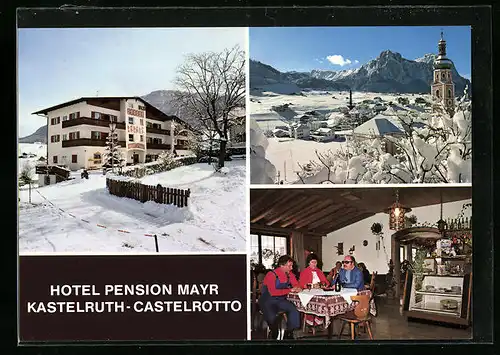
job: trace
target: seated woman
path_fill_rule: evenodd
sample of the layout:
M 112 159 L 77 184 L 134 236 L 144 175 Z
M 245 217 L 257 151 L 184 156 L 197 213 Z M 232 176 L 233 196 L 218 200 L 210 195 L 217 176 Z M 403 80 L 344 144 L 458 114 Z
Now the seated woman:
M 311 253 L 307 256 L 306 263 L 307 267 L 301 272 L 299 280 L 300 287 L 304 289 L 309 285 L 311 285 L 311 288 L 319 288 L 323 286 L 328 286 L 329 284 L 322 270 L 318 269 L 317 265 L 319 260 L 317 256 Z M 313 333 L 315 333 L 315 327 L 324 324 L 324 318 L 309 314 L 305 314 L 305 320 L 306 324 L 312 327 Z
M 278 260 L 278 267 L 274 270 L 268 272 L 263 281 L 262 293 L 259 299 L 259 305 L 265 319 L 271 330 L 271 337 L 276 339 L 278 335 L 278 325 L 276 322 L 277 314 L 282 311 L 286 312 L 287 316 L 287 329 L 284 336 L 285 339 L 293 339 L 293 331 L 300 328 L 300 315 L 294 304 L 287 300 L 288 293 L 301 291 L 299 284 L 292 272 L 293 260 L 289 255 L 283 255 Z
M 343 261 L 343 265 L 342 269 L 338 273 L 337 277 L 332 280 L 332 284 L 333 286 L 338 278 L 343 288 L 354 288 L 359 291 L 364 289 L 364 280 L 362 271 L 357 267 L 356 262 L 354 257 L 350 255 L 346 255 Z

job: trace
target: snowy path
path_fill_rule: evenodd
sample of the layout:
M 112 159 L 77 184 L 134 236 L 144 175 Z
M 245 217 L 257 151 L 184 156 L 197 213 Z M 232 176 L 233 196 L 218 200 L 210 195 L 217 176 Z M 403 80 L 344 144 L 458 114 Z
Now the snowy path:
M 144 234 L 157 234 L 160 252 L 202 252 L 245 251 L 245 210 L 239 206 L 245 206 L 245 160 L 229 163 L 229 172 L 227 176 L 212 172 L 213 168 L 207 165 L 211 170 L 200 164 L 185 167 L 147 177 L 152 185 L 155 180 L 165 186 L 188 188 L 192 190 L 188 208 L 181 209 L 174 206 L 157 204 L 152 202 L 142 203 L 138 201 L 109 195 L 105 187 L 105 176 L 94 174 L 88 180 L 82 180 L 78 177 L 74 180 L 42 188 L 32 191 L 32 202 L 37 204 L 31 207 L 28 203 L 28 192 L 23 190 L 19 194 L 21 201 L 19 213 L 19 244 L 21 252 L 155 252 L 154 238 Z M 123 233 L 118 230 L 124 230 L 130 233 Z

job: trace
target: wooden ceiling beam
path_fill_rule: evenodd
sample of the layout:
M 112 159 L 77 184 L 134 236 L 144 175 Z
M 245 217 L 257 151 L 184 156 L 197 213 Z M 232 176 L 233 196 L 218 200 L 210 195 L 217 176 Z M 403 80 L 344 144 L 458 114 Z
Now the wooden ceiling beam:
M 266 200 L 270 198 L 268 197 L 274 193 L 267 190 L 255 189 L 257 190 L 251 190 L 250 195 L 250 210 L 255 210 L 259 206 Z
M 347 207 L 347 208 L 343 210 L 341 215 L 329 216 L 328 215 L 322 218 L 315 221 L 309 225 L 309 229 L 314 230 L 315 230 L 320 226 L 329 220 L 329 219 L 334 220 L 339 224 L 347 218 L 347 219 L 352 218 L 349 216 L 354 213 L 359 214 L 359 211 L 353 207 Z
M 331 204 L 331 206 L 329 207 L 324 209 L 318 213 L 312 216 L 307 219 L 303 220 L 296 224 L 297 229 L 298 228 L 302 228 L 306 226 L 307 225 L 309 225 L 316 220 L 324 218 L 326 216 L 330 216 L 334 213 L 346 207 L 342 204 Z M 310 225 L 306 228 L 310 229 Z
M 287 222 L 291 220 L 296 220 L 298 216 L 303 215 L 304 211 L 308 211 L 308 207 L 312 204 L 318 203 L 324 200 L 325 199 L 319 199 L 314 196 L 312 198 L 308 197 L 309 201 L 304 205 L 301 201 L 301 204 L 297 206 L 285 217 L 283 218 L 282 222 Z
M 280 210 L 279 209 L 283 203 L 284 204 L 296 198 L 295 194 L 290 191 L 291 193 L 282 195 L 280 196 L 275 200 L 271 200 L 272 202 L 271 207 L 266 207 L 266 209 L 261 213 L 257 216 L 251 219 L 251 223 L 253 223 L 257 222 L 262 219 L 271 214 L 276 213 L 276 210 Z
M 375 214 L 368 212 L 366 212 L 352 217 L 353 218 L 344 221 L 340 223 L 336 223 L 334 226 L 330 227 L 323 228 L 320 230 L 315 229 L 314 232 L 321 233 L 324 235 L 328 235 L 327 234 L 343 228 L 357 222 L 369 217 L 373 216 Z
M 302 213 L 298 215 L 298 217 L 297 218 L 293 218 L 286 222 L 282 224 L 282 227 L 286 227 L 293 224 L 299 225 L 304 220 L 314 219 L 314 216 L 319 212 L 323 210 L 326 206 L 331 205 L 332 205 L 331 201 L 327 200 L 323 200 L 313 205 L 310 205 L 303 209 Z
M 283 210 L 282 216 L 273 219 L 266 223 L 268 225 L 272 225 L 279 221 L 284 221 L 288 219 L 290 215 L 292 215 L 297 212 L 299 213 L 303 211 L 304 206 L 304 202 L 305 202 L 310 199 L 309 196 L 302 196 L 295 201 L 291 207 L 284 211 Z

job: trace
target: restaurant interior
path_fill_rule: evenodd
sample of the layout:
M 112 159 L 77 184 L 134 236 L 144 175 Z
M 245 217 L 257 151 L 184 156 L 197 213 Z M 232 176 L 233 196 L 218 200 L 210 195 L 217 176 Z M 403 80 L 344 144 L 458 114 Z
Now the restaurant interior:
M 369 311 L 358 313 L 361 302 L 351 302 L 335 296 L 310 296 L 307 301 L 290 294 L 287 299 L 294 304 L 301 315 L 301 328 L 295 331 L 295 338 L 302 340 L 328 339 L 336 341 L 371 340 L 429 340 L 472 339 L 471 304 L 472 276 L 472 188 L 466 186 L 448 187 L 415 187 L 339 188 L 251 188 L 250 199 L 252 336 L 253 341 L 269 339 L 269 328 L 263 319 L 258 301 L 262 287 L 262 279 L 268 271 L 276 267 L 278 258 L 283 255 L 290 255 L 295 261 L 294 273 L 298 274 L 304 268 L 308 255 L 313 254 L 319 258 L 318 267 L 327 276 L 337 263 L 349 255 L 355 257 L 356 262 L 364 265 L 369 279 L 364 281 L 370 304 Z M 306 315 L 322 316 L 327 320 L 318 326 L 305 323 Z M 344 316 L 350 312 L 357 315 L 350 320 Z

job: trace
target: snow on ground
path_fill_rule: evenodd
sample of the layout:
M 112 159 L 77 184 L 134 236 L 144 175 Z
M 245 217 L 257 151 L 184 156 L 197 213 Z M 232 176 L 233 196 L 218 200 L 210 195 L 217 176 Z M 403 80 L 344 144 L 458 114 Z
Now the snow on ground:
M 302 115 L 309 111 L 315 111 L 325 116 L 325 120 L 337 108 L 346 106 L 349 102 L 349 92 L 327 91 L 322 90 L 302 91 L 303 95 L 288 95 L 267 92 L 273 89 L 264 85 L 258 95 L 251 95 L 250 106 L 251 118 L 255 120 L 263 131 L 271 130 L 280 125 L 285 125 L 293 122 L 270 109 L 274 106 L 289 104 L 289 108 L 297 113 L 297 115 Z M 266 150 L 265 156 L 276 168 L 280 173 L 280 179 L 287 183 L 296 182 L 298 178 L 295 172 L 300 170 L 298 163 L 302 165 L 312 160 L 317 161 L 316 150 L 321 153 L 329 150 L 334 151 L 347 144 L 346 143 L 334 142 L 326 143 L 311 141 L 276 138 L 269 138 L 269 145 Z M 416 97 L 422 97 L 429 100 L 430 95 L 382 93 L 352 92 L 353 104 L 358 104 L 365 100 L 372 100 L 378 96 L 387 103 L 391 101 L 396 104 L 398 97 L 408 98 L 412 104 Z M 399 125 L 399 121 L 393 120 Z
M 19 143 L 18 146 L 18 151 L 17 153 L 18 157 L 23 155 L 24 152 L 28 155 L 33 154 L 36 156 L 35 157 L 27 158 L 18 158 L 18 173 L 22 170 L 25 165 L 28 164 L 31 166 L 33 175 L 36 180 L 37 176 L 35 174 L 35 166 L 41 156 L 46 157 L 47 149 L 47 144 Z
M 335 151 L 347 143 L 333 142 L 323 143 L 298 139 L 268 138 L 269 144 L 266 151 L 266 157 L 276 168 L 280 175 L 280 180 L 282 180 L 286 183 L 292 183 L 298 180 L 297 172 L 301 171 L 299 164 L 303 166 L 313 160 L 318 161 L 317 156 L 315 152 L 323 153 L 329 150 Z
M 143 182 L 154 184 L 160 183 L 165 186 L 192 190 L 187 207 L 183 208 L 151 202 L 143 203 L 130 199 L 117 197 L 109 194 L 105 186 L 105 176 L 98 172 L 91 172 L 89 180 L 81 179 L 79 175 L 73 174 L 73 180 L 32 190 L 32 206 L 28 202 L 28 191 L 24 190 L 20 191 L 19 222 L 19 253 L 35 252 L 155 252 L 154 239 L 143 234 L 157 234 L 160 252 L 178 253 L 199 252 L 228 252 L 245 250 L 246 216 L 246 209 L 234 206 L 245 206 L 245 160 L 226 162 L 228 169 L 227 174 L 217 173 L 207 164 L 194 164 L 143 178 Z M 120 233 L 118 229 L 129 231 L 131 233 Z M 102 229 L 98 224 L 108 227 Z

